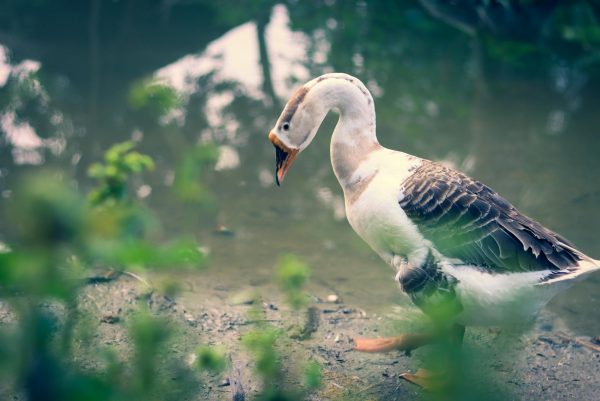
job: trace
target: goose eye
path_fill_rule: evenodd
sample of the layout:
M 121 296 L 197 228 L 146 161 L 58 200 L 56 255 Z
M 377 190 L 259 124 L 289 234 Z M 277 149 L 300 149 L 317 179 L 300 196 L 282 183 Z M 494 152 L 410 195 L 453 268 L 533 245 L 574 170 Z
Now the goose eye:
M 282 129 L 285 131 L 288 131 L 290 127 L 290 124 L 288 122 L 284 122 L 282 125 Z

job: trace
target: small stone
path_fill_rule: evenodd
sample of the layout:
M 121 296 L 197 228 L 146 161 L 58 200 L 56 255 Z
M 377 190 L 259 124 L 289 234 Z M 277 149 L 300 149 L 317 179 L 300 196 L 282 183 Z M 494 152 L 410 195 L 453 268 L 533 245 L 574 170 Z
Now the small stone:
M 223 224 L 219 224 L 213 229 L 213 233 L 216 235 L 231 237 L 235 236 L 235 232 L 231 229 Z
M 334 342 L 337 343 L 339 343 L 341 341 L 340 336 L 338 333 L 334 339 Z
M 299 325 L 295 324 L 291 324 L 287 329 L 288 336 L 292 339 L 301 339 L 303 335 L 303 328 Z
M 243 290 L 232 295 L 229 300 L 229 303 L 234 306 L 239 305 L 251 305 L 255 302 L 257 297 L 255 292 L 250 290 Z
M 223 387 L 230 386 L 230 379 L 228 378 L 224 378 L 218 385 L 218 387 Z
M 116 315 L 103 315 L 100 319 L 101 322 L 104 323 L 111 324 L 115 324 L 119 322 L 120 321 L 120 317 Z
M 192 366 L 196 363 L 197 359 L 197 355 L 195 353 L 191 353 L 193 354 L 188 355 L 188 357 L 186 361 L 188 365 L 188 366 Z
M 190 326 L 195 327 L 197 326 L 197 320 L 190 314 L 185 312 L 184 317 L 186 321 Z
M 331 294 L 326 297 L 326 301 L 330 303 L 339 303 L 340 301 L 340 299 L 338 295 L 334 294 Z
M 279 310 L 277 306 L 271 303 L 263 303 L 263 307 L 265 307 L 265 308 L 273 311 L 277 311 Z

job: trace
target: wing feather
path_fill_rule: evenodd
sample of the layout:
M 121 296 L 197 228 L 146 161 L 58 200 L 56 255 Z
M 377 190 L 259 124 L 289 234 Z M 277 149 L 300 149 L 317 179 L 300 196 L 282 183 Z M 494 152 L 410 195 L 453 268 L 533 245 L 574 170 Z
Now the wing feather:
M 402 197 L 398 202 L 410 219 L 418 226 L 424 237 L 431 241 L 439 252 L 451 258 L 457 258 L 468 264 L 474 264 L 493 272 L 508 272 L 546 270 L 556 271 L 575 266 L 581 260 L 581 256 L 567 240 L 524 215 L 503 198 L 488 187 L 456 171 L 433 162 L 424 162 L 403 184 L 401 189 Z

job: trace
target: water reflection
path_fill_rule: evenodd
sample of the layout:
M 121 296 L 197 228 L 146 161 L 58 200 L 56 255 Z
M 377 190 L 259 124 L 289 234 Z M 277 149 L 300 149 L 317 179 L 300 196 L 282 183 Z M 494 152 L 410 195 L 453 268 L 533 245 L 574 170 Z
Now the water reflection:
M 316 268 L 317 279 L 335 283 L 342 298 L 373 309 L 383 309 L 400 300 L 390 273 L 345 223 L 341 192 L 330 168 L 328 145 L 335 117 L 329 116 L 311 147 L 298 158 L 281 190 L 273 188 L 273 150 L 265 136 L 290 92 L 301 82 L 326 72 L 343 71 L 359 76 L 374 94 L 377 110 L 378 136 L 383 145 L 444 162 L 467 172 L 501 192 L 526 213 L 568 237 L 591 255 L 600 256 L 600 247 L 595 234 L 600 223 L 597 211 L 600 199 L 597 132 L 600 74 L 592 56 L 597 55 L 597 43 L 588 40 L 590 50 L 583 50 L 572 41 L 558 40 L 555 31 L 571 23 L 543 13 L 550 27 L 545 32 L 532 23 L 529 34 L 516 38 L 503 29 L 467 35 L 416 4 L 400 4 L 384 1 L 274 4 L 266 1 L 260 7 L 235 10 L 209 5 L 178 9 L 175 5 L 161 23 L 123 16 L 124 31 L 138 31 L 141 39 L 102 27 L 111 17 L 100 9 L 95 42 L 63 21 L 70 34 L 58 41 L 29 34 L 28 40 L 50 46 L 55 52 L 37 53 L 15 41 L 0 46 L 0 127 L 4 137 L 0 152 L 0 186 L 5 197 L 28 165 L 56 165 L 73 173 L 86 186 L 85 169 L 112 143 L 132 137 L 157 160 L 157 171 L 135 187 L 138 195 L 165 216 L 167 234 L 189 230 L 204 239 L 222 281 L 231 282 L 243 269 L 267 277 L 278 253 L 292 251 L 302 255 Z M 212 218 L 203 218 L 193 206 L 180 207 L 172 193 L 176 169 L 183 155 L 197 144 L 214 143 L 219 147 L 219 159 L 209 181 L 219 208 Z M 561 298 L 552 306 L 576 328 L 594 335 L 600 323 L 578 318 L 565 308 L 584 311 L 600 307 L 600 279 L 592 278 Z M 234 239 L 211 236 L 214 224 L 226 224 L 239 233 Z M 77 20 L 79 9 L 72 9 L 67 21 Z M 494 26 L 502 27 L 505 21 L 498 17 Z M 569 7 L 563 4 L 562 15 L 569 15 Z M 131 103 L 139 94 L 143 101 Z M 193 25 L 185 15 L 194 15 Z

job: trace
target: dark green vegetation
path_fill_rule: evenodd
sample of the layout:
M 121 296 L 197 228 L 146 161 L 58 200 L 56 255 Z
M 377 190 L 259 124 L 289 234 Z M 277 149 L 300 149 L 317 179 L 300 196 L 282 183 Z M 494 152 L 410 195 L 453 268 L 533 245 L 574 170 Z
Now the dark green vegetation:
M 192 368 L 168 353 L 170 339 L 178 330 L 167 318 L 141 307 L 127 321 L 131 355 L 125 358 L 109 347 L 93 350 L 88 339 L 98 336 L 98 328 L 90 320 L 89 311 L 80 309 L 79 304 L 86 285 L 119 273 L 133 274 L 133 270 L 142 272 L 147 268 L 203 268 L 206 258 L 194 241 L 177 240 L 161 245 L 156 233 L 158 221 L 148 209 L 133 201 L 128 193 L 131 177 L 153 167 L 152 158 L 136 151 L 133 141 L 115 144 L 105 154 L 105 162 L 91 165 L 88 174 L 99 182 L 85 200 L 60 172 L 41 172 L 25 178 L 6 206 L 10 212 L 12 222 L 20 228 L 10 242 L 11 248 L 0 253 L 0 299 L 13 318 L 0 329 L 0 371 L 3 375 L 0 390 L 5 397 L 22 393 L 26 400 L 176 400 L 194 395 L 199 385 Z M 258 328 L 247 332 L 242 342 L 256 359 L 256 369 L 265 384 L 256 399 L 272 400 L 301 399 L 301 391 L 284 390 L 279 385 L 283 375 L 275 345 L 280 331 L 261 323 Z M 302 288 L 308 276 L 308 268 L 291 255 L 282 260 L 277 275 L 278 281 L 294 309 L 299 309 L 307 299 Z M 202 346 L 197 351 L 197 368 L 219 375 L 226 367 L 225 354 L 217 348 Z M 320 384 L 319 365 L 313 362 L 306 369 L 307 388 L 317 388 Z M 93 266 L 111 270 L 91 278 Z M 176 296 L 176 290 L 171 289 L 164 294 L 166 298 Z M 197 170 L 211 162 L 207 158 Z M 261 322 L 260 311 L 256 311 L 257 321 Z M 149 296 L 158 289 L 149 288 Z M 207 153 L 200 150 L 192 153 Z
M 284 318 L 300 322 L 289 332 L 269 324 L 255 304 L 248 313 L 248 333 L 241 345 L 256 363 L 257 379 L 266 385 L 287 380 L 298 384 L 260 393 L 259 398 L 305 397 L 307 389 L 322 385 L 331 390 L 338 379 L 326 376 L 342 363 L 333 351 L 327 368 L 290 357 L 297 366 L 286 366 L 278 344 L 311 337 L 304 323 L 313 305 L 305 293 L 309 277 L 352 305 L 386 317 L 392 304 L 404 304 L 388 271 L 342 220 L 340 192 L 328 160 L 329 135 L 335 120 L 329 117 L 313 145 L 298 158 L 281 190 L 272 188 L 273 150 L 265 138 L 292 87 L 304 80 L 332 70 L 352 73 L 366 82 L 375 96 L 379 140 L 386 146 L 452 164 L 495 188 L 525 212 L 570 239 L 590 255 L 599 257 L 598 229 L 599 180 L 600 8 L 597 1 L 438 1 L 266 1 L 226 2 L 206 1 L 0 0 L 0 210 L 0 245 L 12 251 L 0 254 L 0 295 L 11 312 L 8 325 L 3 318 L 0 354 L 2 397 L 17 388 L 30 399 L 192 399 L 207 378 L 170 351 L 188 335 L 170 317 L 147 306 L 156 293 L 176 299 L 188 279 L 209 280 L 202 268 L 210 268 L 212 285 L 234 293 L 249 285 L 266 293 L 272 281 L 291 305 Z M 127 349 L 92 345 L 94 336 L 104 339 L 97 317 L 81 311 L 87 281 L 111 280 L 113 272 L 126 272 L 147 280 L 158 272 L 173 277 L 140 295 L 141 310 L 123 318 Z M 596 276 L 559 297 L 550 307 L 576 333 L 589 336 L 600 334 L 596 310 L 600 307 L 600 282 Z M 202 345 L 196 364 L 212 374 L 228 369 L 227 350 Z M 219 62 L 225 34 L 250 22 L 253 28 L 240 31 L 234 53 L 240 57 Z M 156 72 L 187 57 L 192 59 L 175 85 L 174 73 Z M 349 345 L 332 334 L 326 347 L 338 352 Z M 462 362 L 472 367 L 485 350 L 477 349 Z M 192 291 L 192 303 L 201 304 L 208 295 Z M 278 26 L 276 33 L 297 33 L 291 41 L 271 33 Z M 334 398 L 349 397 L 350 390 L 339 390 Z M 342 353 L 343 357 L 360 366 L 363 361 Z M 377 328 L 375 319 L 359 329 Z M 301 255 L 282 261 L 281 254 Z M 346 329 L 356 334 L 356 321 Z M 272 269 L 283 263 L 278 275 Z
M 133 349 L 131 358 L 125 361 L 110 348 L 89 349 L 89 339 L 95 335 L 96 328 L 79 306 L 82 292 L 94 266 L 114 270 L 185 266 L 199 268 L 203 266 L 205 257 L 191 241 L 174 241 L 165 245 L 157 245 L 151 238 L 156 221 L 147 210 L 132 202 L 126 192 L 130 176 L 152 166 L 152 159 L 133 150 L 135 144 L 128 142 L 113 146 L 106 154 L 106 165 L 96 164 L 90 170 L 90 175 L 99 180 L 98 186 L 90 193 L 88 202 L 65 177 L 63 173 L 47 171 L 25 178 L 5 206 L 13 225 L 20 228 L 10 240 L 11 248 L 0 255 L 0 298 L 13 316 L 12 323 L 3 325 L 0 335 L 3 397 L 21 393 L 27 400 L 74 400 L 179 399 L 183 393 L 162 377 L 160 370 L 177 370 L 176 376 L 193 383 L 191 372 L 186 372 L 178 361 L 160 352 L 171 333 L 162 317 L 152 315 L 141 308 L 127 323 Z M 84 356 L 87 367 L 77 361 Z

